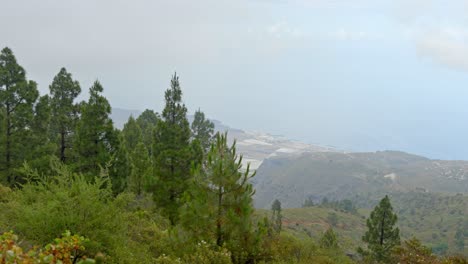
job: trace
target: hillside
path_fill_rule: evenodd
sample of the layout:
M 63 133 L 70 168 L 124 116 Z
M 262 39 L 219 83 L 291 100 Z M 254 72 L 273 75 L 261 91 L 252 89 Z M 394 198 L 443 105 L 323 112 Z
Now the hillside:
M 389 151 L 371 153 L 340 153 L 336 152 L 306 153 L 298 157 L 273 157 L 264 161 L 257 171 L 255 182 L 256 193 L 255 198 L 255 205 L 259 208 L 268 207 L 274 199 L 280 199 L 285 207 L 300 207 L 305 199 L 310 197 L 317 202 L 324 197 L 331 199 L 344 199 L 352 197 L 358 194 L 417 190 L 422 192 L 463 193 L 468 193 L 468 161 L 452 161 L 432 160 L 422 157 L 401 152 Z
M 333 209 L 314 206 L 315 207 L 299 208 L 291 208 L 282 210 L 283 218 L 283 231 L 292 234 L 296 237 L 301 238 L 310 237 L 318 242 L 323 233 L 330 227 L 333 227 L 339 238 L 339 243 L 341 248 L 348 252 L 355 252 L 357 245 L 362 245 L 361 238 L 366 229 L 365 223 L 365 219 L 361 216 L 338 211 Z M 333 226 L 327 218 L 332 214 L 336 214 L 338 220 L 337 224 Z M 260 209 L 256 212 L 261 216 L 269 216 L 271 211 Z
M 398 226 L 401 231 L 402 239 L 417 238 L 430 247 L 438 254 L 461 254 L 468 255 L 468 220 L 467 216 L 468 196 L 456 195 L 449 196 L 437 194 L 410 192 L 408 193 L 394 193 L 390 195 L 394 210 L 398 216 Z M 332 226 L 339 236 L 340 246 L 348 252 L 354 252 L 357 246 L 362 245 L 361 237 L 366 230 L 365 220 L 371 209 L 360 209 L 356 215 L 336 209 L 316 205 L 311 207 L 283 209 L 283 223 L 284 231 L 299 237 L 311 237 L 317 241 L 326 229 Z M 458 248 L 455 233 L 459 230 L 464 231 L 464 237 L 465 249 Z M 266 210 L 258 210 L 262 216 L 271 213 Z M 331 215 L 336 215 L 336 225 L 331 222 Z M 373 201 L 372 206 L 377 203 Z M 366 200 L 361 197 L 361 201 Z

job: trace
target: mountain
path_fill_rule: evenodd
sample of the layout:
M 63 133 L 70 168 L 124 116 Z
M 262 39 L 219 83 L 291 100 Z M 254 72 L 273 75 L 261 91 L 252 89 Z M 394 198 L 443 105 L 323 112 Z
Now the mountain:
M 305 199 L 309 198 L 318 201 L 325 197 L 333 200 L 348 199 L 360 194 L 393 192 L 398 191 L 438 192 L 451 194 L 460 193 L 468 193 L 468 161 L 455 161 L 433 160 L 423 157 L 396 151 L 381 151 L 365 153 L 350 153 L 328 152 L 305 153 L 297 157 L 271 157 L 263 161 L 262 165 L 258 168 L 254 186 L 256 190 L 255 199 L 255 206 L 259 208 L 268 208 L 274 199 L 278 199 L 282 202 L 284 207 L 300 207 Z
M 209 119 L 215 124 L 215 131 L 223 133 L 223 132 L 227 132 L 231 144 L 235 139 L 238 153 L 243 155 L 243 162 L 244 168 L 249 162 L 252 170 L 257 169 L 265 159 L 272 157 L 288 157 L 301 155 L 302 153 L 336 151 L 334 148 L 307 144 L 300 142 L 289 140 L 282 136 L 278 135 L 272 135 L 267 133 L 251 131 L 246 131 L 239 129 L 230 127 L 220 121 L 213 119 Z M 122 129 L 130 116 L 137 117 L 142 113 L 138 110 L 132 110 L 117 108 L 113 108 L 112 111 L 111 117 L 116 128 Z M 188 115 L 189 122 L 193 121 L 193 115 Z

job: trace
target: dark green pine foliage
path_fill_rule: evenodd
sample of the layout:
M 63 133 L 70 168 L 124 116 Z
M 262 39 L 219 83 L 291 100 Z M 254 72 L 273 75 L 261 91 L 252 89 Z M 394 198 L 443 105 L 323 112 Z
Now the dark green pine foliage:
M 129 190 L 133 192 L 138 195 L 141 195 L 146 188 L 149 184 L 149 181 L 152 174 L 152 166 L 151 161 L 148 155 L 147 149 L 143 143 L 139 141 L 134 151 L 130 154 L 131 168 L 129 180 L 128 184 Z
M 146 148 L 148 149 L 149 155 L 152 155 L 152 150 L 154 138 L 154 130 L 157 124 L 160 119 L 159 115 L 152 110 L 146 109 L 136 120 L 137 123 L 141 130 L 142 136 L 142 140 Z
M 242 171 L 242 156 L 237 156 L 235 145 L 228 146 L 226 135 L 217 134 L 207 156 L 206 164 L 197 166 L 194 181 L 199 190 L 192 197 L 184 210 L 187 217 L 183 224 L 200 235 L 202 239 L 213 239 L 217 246 L 224 246 L 231 251 L 234 263 L 245 263 L 252 258 L 254 251 L 258 249 L 260 238 L 254 229 L 252 221 L 253 207 L 252 198 L 254 191 L 248 180 L 256 174 L 250 172 L 249 166 Z
M 271 221 L 273 225 L 273 229 L 279 234 L 282 228 L 282 224 L 281 203 L 279 200 L 275 199 L 275 201 L 273 202 L 271 210 L 272 210 L 272 216 Z
M 135 119 L 131 116 L 130 116 L 126 124 L 125 122 L 124 127 L 122 130 L 123 141 L 125 145 L 125 146 L 129 152 L 133 152 L 135 150 L 138 143 L 142 142 L 143 139 L 141 130 L 138 124 Z
M 101 169 L 109 166 L 111 159 L 117 148 L 118 139 L 113 127 L 113 123 L 109 116 L 111 112 L 111 107 L 107 99 L 102 95 L 103 89 L 102 85 L 97 80 L 89 90 L 90 96 L 89 100 L 81 105 L 81 119 L 78 121 L 74 145 L 77 153 L 77 170 L 85 174 L 93 176 L 100 174 Z
M 51 99 L 50 98 L 51 114 L 52 115 L 51 122 L 51 136 L 58 146 L 58 156 L 61 161 L 65 163 L 70 159 L 73 140 L 73 135 L 78 118 L 78 106 L 74 101 L 81 92 L 80 86 L 78 82 L 73 80 L 71 74 L 67 72 L 65 68 L 61 68 L 58 74 L 54 77 L 53 81 L 49 87 Z
M 320 240 L 320 245 L 322 248 L 329 249 L 335 249 L 339 248 L 338 243 L 338 241 L 335 233 L 331 227 L 326 230 L 326 231 L 323 235 Z
M 192 136 L 194 140 L 198 140 L 202 148 L 205 152 L 209 150 L 213 137 L 214 129 L 214 123 L 209 120 L 205 118 L 205 114 L 199 110 L 197 111 L 196 111 L 194 115 L 194 119 L 191 125 Z
M 156 204 L 161 208 L 164 215 L 168 217 L 172 225 L 176 224 L 178 220 L 178 210 L 181 205 L 181 196 L 187 189 L 188 185 L 188 181 L 191 177 L 190 169 L 191 165 L 190 130 L 189 123 L 186 116 L 187 110 L 185 106 L 182 102 L 182 93 L 178 77 L 175 73 L 171 81 L 171 87 L 165 93 L 165 107 L 163 111 L 161 120 L 159 120 L 155 129 L 153 150 L 155 182 L 151 188 Z
M 129 152 L 125 144 L 124 145 L 125 139 L 124 141 L 123 133 L 116 129 L 115 128 L 114 135 L 118 138 L 118 142 L 119 143 L 115 144 L 114 154 L 112 158 L 112 161 L 109 165 L 109 175 L 111 179 L 112 185 L 112 190 L 115 196 L 116 195 L 126 190 L 128 186 L 128 181 L 131 170 L 131 162 Z
M 393 248 L 400 244 L 400 239 L 399 228 L 395 227 L 397 220 L 397 216 L 394 212 L 388 196 L 385 196 L 374 209 L 367 220 L 367 224 L 368 230 L 362 238 L 365 243 L 366 241 L 369 252 L 367 252 L 371 258 L 376 261 L 385 262 L 389 260 Z M 362 249 L 360 251 L 365 254 Z
M 128 189 L 137 194 L 140 195 L 147 186 L 148 182 L 147 180 L 152 170 L 150 158 L 148 149 L 143 142 L 143 136 L 138 122 L 131 116 L 129 118 L 122 131 L 122 141 L 123 147 L 127 150 L 129 165 L 126 184 L 127 182 Z M 147 109 L 144 113 L 148 111 Z
M 30 148 L 30 142 L 28 142 L 31 132 L 30 127 L 34 117 L 34 105 L 39 95 L 35 82 L 26 80 L 26 72 L 17 62 L 12 50 L 8 48 L 3 48 L 0 54 L 0 90 L 1 124 L 0 153 L 1 157 L 0 164 L 0 170 L 4 182 L 11 186 L 17 184 L 19 175 L 14 171 L 22 165 Z
M 48 95 L 45 95 L 40 97 L 35 106 L 35 110 L 33 122 L 31 126 L 30 144 L 31 148 L 28 154 L 27 161 L 31 168 L 44 175 L 51 171 L 50 164 L 51 161 L 57 148 L 56 144 L 50 140 L 50 124 L 51 114 L 50 99 Z

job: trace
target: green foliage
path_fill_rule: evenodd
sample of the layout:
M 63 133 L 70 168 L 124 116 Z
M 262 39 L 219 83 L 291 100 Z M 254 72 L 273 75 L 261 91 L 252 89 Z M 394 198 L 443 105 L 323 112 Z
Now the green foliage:
M 142 137 L 142 132 L 138 124 L 135 119 L 131 116 L 130 116 L 128 120 L 124 125 L 122 132 L 123 137 L 123 141 L 127 150 L 130 152 L 132 152 L 135 150 L 138 143 L 142 142 L 143 138 Z
M 250 182 L 255 173 L 242 167 L 242 157 L 236 153 L 235 142 L 231 147 L 227 143 L 227 135 L 218 134 L 213 138 L 214 125 L 198 110 L 190 127 L 187 119 L 178 78 L 175 74 L 165 95 L 165 107 L 161 116 L 151 110 L 146 110 L 135 120 L 132 116 L 121 131 L 114 129 L 109 115 L 112 107 L 102 94 L 103 88 L 97 80 L 91 88 L 89 100 L 78 105 L 74 102 L 81 90 L 79 85 L 63 67 L 50 85 L 50 95 L 39 96 L 35 83 L 26 79 L 25 69 L 18 65 L 10 49 L 4 48 L 0 56 L 0 181 L 13 188 L 0 185 L 0 233 L 11 230 L 23 237 L 20 242 L 13 233 L 0 234 L 0 263 L 199 263 L 203 264 L 292 263 L 353 263 L 340 248 L 348 250 L 356 242 L 355 233 L 362 234 L 364 226 L 357 212 L 354 200 L 324 201 L 321 206 L 314 206 L 311 197 L 304 204 L 307 208 L 282 210 L 280 201 L 275 200 L 270 210 L 255 216 L 252 201 L 254 190 Z M 367 219 L 368 232 L 363 237 L 370 250 L 361 252 L 372 261 L 413 263 L 467 263 L 463 257 L 438 258 L 416 240 L 410 240 L 398 248 L 399 233 L 389 200 L 386 196 Z M 463 251 L 468 221 L 462 219 L 465 205 L 463 197 L 436 198 L 427 195 L 431 206 L 440 202 L 449 210 L 450 216 L 456 218 L 457 232 L 440 225 L 441 233 L 433 238 L 443 237 Z M 410 199 L 406 204 L 415 205 L 410 210 L 414 216 L 422 216 L 421 211 L 428 210 L 424 204 L 426 200 Z M 443 254 L 452 252 L 445 243 L 433 248 L 435 253 Z M 315 240 L 323 233 L 318 247 Z M 94 261 L 83 256 L 96 256 Z M 22 248 L 33 248 L 26 253 Z M 58 239 L 64 230 L 69 230 Z
M 191 157 L 190 144 L 190 130 L 188 121 L 186 116 L 187 110 L 185 106 L 182 102 L 182 92 L 180 88 L 178 76 L 175 73 L 171 81 L 171 87 L 165 93 L 165 107 L 162 114 L 162 119 L 158 121 L 155 131 L 154 146 L 153 146 L 155 183 L 151 187 L 156 204 L 169 219 L 174 226 L 178 221 L 178 210 L 182 204 L 181 197 L 188 187 L 188 181 L 191 177 L 190 170 Z
M 113 154 L 111 163 L 110 164 L 109 173 L 112 183 L 112 187 L 114 194 L 118 194 L 128 189 L 128 184 L 129 176 L 131 172 L 131 165 L 132 167 L 130 156 L 126 147 L 124 143 L 123 144 L 124 140 L 122 136 L 122 132 L 114 129 L 114 133 L 118 138 L 117 144 L 115 144 L 116 149 Z
M 395 225 L 397 221 L 397 217 L 390 203 L 388 196 L 385 196 L 381 201 L 374 209 L 367 220 L 367 224 L 368 230 L 362 238 L 364 242 L 366 242 L 369 250 L 369 254 L 371 258 L 377 261 L 386 261 L 388 260 L 392 249 L 396 246 L 400 244 L 400 240 L 399 229 Z
M 138 125 L 141 130 L 143 143 L 148 149 L 150 156 L 152 155 L 152 149 L 154 142 L 154 128 L 155 130 L 157 124 L 160 119 L 159 115 L 152 110 L 147 109 L 141 113 L 136 120 L 136 121 Z
M 70 152 L 73 146 L 73 138 L 77 120 L 78 120 L 78 107 L 74 101 L 81 92 L 81 88 L 78 82 L 72 79 L 72 75 L 65 68 L 61 68 L 58 74 L 54 78 L 49 88 L 50 92 L 51 122 L 51 136 L 54 141 L 59 147 L 59 151 L 58 156 L 62 162 L 68 162 L 68 160 L 72 155 Z
M 28 142 L 31 132 L 29 128 L 33 121 L 34 113 L 34 105 L 39 95 L 35 82 L 26 80 L 26 71 L 18 64 L 12 51 L 8 48 L 3 48 L 0 54 L 0 109 L 2 117 L 0 125 L 0 130 L 2 133 L 0 139 L 0 154 L 2 158 L 0 160 L 0 171 L 2 171 L 2 181 L 10 186 L 17 185 L 21 180 L 15 170 L 21 166 L 29 150 L 28 147 Z
M 89 91 L 90 95 L 88 102 L 82 104 L 81 109 L 81 118 L 78 123 L 76 133 L 75 144 L 77 152 L 77 171 L 90 175 L 99 175 L 101 168 L 106 167 L 116 149 L 117 141 L 117 135 L 115 134 L 112 121 L 109 116 L 111 112 L 111 108 L 109 103 L 105 97 L 101 95 L 103 88 L 99 82 L 95 81 Z
M 214 128 L 214 124 L 209 120 L 205 118 L 205 114 L 199 110 L 197 110 L 194 115 L 194 119 L 191 125 L 192 137 L 200 142 L 201 146 L 204 151 L 208 151 L 210 147 L 212 139 L 213 139 Z
M 281 231 L 282 227 L 282 221 L 281 206 L 281 202 L 278 200 L 276 198 L 274 202 L 273 202 L 271 210 L 272 210 L 272 217 L 271 217 L 273 225 L 273 229 L 277 232 L 279 233 Z
M 95 177 L 92 182 L 88 182 L 82 175 L 75 174 L 59 163 L 55 163 L 55 176 L 39 177 L 32 172 L 30 176 L 36 178 L 35 182 L 24 184 L 22 190 L 16 192 L 11 200 L 1 205 L 0 209 L 9 221 L 7 228 L 15 230 L 20 235 L 37 244 L 43 245 L 61 234 L 65 230 L 69 230 L 73 233 L 79 233 L 89 238 L 90 242 L 86 245 L 89 253 L 94 254 L 107 249 L 113 256 L 118 252 L 111 252 L 109 248 L 125 245 L 125 227 L 122 214 L 118 205 L 118 200 L 113 200 L 108 177 Z
M 327 217 L 327 221 L 331 226 L 336 227 L 338 223 L 338 217 L 336 213 L 335 212 L 332 212 L 328 213 Z
M 345 212 L 353 214 L 357 214 L 357 208 L 351 200 L 347 199 L 329 202 L 328 199 L 324 198 L 321 205 L 323 207 L 332 208 Z
M 131 170 L 129 180 L 129 190 L 139 195 L 145 190 L 146 186 L 150 185 L 151 177 L 153 173 L 153 169 L 151 161 L 148 155 L 147 149 L 144 145 L 143 142 L 139 142 L 136 146 L 135 150 L 130 154 Z
M 184 259 L 185 263 L 190 263 L 211 264 L 231 264 L 231 254 L 226 248 L 215 249 L 206 242 L 201 240 L 196 246 L 195 252 L 192 254 L 185 255 Z
M 468 262 L 466 258 L 459 256 L 454 256 L 443 258 L 438 257 L 432 253 L 431 249 L 421 244 L 419 240 L 415 238 L 411 238 L 411 239 L 404 241 L 403 245 L 395 247 L 392 253 L 391 263 L 408 264 L 419 264 L 417 263 L 426 264 L 467 264 Z
M 252 176 L 248 168 L 242 173 L 242 157 L 237 156 L 234 143 L 230 148 L 227 144 L 227 136 L 218 134 L 208 153 L 206 164 L 195 169 L 195 182 L 197 187 L 187 196 L 187 206 L 182 209 L 186 212 L 182 216 L 184 226 L 195 234 L 200 236 L 198 240 L 205 239 L 215 242 L 218 247 L 225 247 L 231 251 L 233 263 L 241 263 L 249 259 L 254 259 L 258 252 L 258 248 L 264 229 L 254 229 L 254 224 L 251 217 L 253 212 L 252 199 L 253 191 L 252 186 L 248 181 Z M 201 221 L 202 226 L 198 225 Z
M 46 174 L 50 172 L 50 159 L 55 156 L 57 146 L 50 138 L 50 123 L 51 115 L 50 100 L 49 96 L 45 95 L 40 97 L 35 106 L 35 111 L 33 121 L 31 125 L 31 132 L 28 137 L 31 148 L 26 154 L 25 158 L 28 164 L 42 174 Z
M 302 205 L 302 207 L 310 207 L 314 206 L 314 203 L 312 197 L 308 197 L 304 202 Z
M 323 235 L 321 239 L 320 240 L 320 245 L 322 248 L 331 249 L 336 249 L 340 246 L 338 246 L 338 241 L 336 236 L 335 233 L 332 228 L 329 228 Z
M 431 249 L 421 244 L 420 240 L 414 238 L 405 241 L 402 245 L 394 248 L 392 254 L 392 262 L 394 263 L 411 264 L 415 264 L 419 263 L 423 264 L 439 263 L 436 256 L 433 255 Z
M 465 245 L 465 236 L 464 231 L 460 228 L 456 231 L 455 236 L 455 244 L 458 250 L 459 249 L 460 251 L 464 251 Z
M 432 249 L 433 252 L 438 255 L 445 255 L 447 253 L 448 249 L 448 244 L 446 242 L 442 242 L 433 246 Z

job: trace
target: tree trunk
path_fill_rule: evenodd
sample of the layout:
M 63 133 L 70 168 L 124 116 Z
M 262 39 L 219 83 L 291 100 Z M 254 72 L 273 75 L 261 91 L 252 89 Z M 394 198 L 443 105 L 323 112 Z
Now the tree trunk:
M 385 211 L 382 217 L 381 225 L 380 240 L 380 245 L 383 246 L 384 238 L 384 226 L 386 214 Z
M 65 132 L 62 128 L 61 135 L 61 140 L 60 155 L 60 159 L 64 164 L 66 159 L 65 152 L 66 147 L 65 144 Z
M 6 164 L 7 181 L 10 186 L 13 186 L 13 179 L 10 171 L 11 167 L 11 120 L 10 105 L 7 101 L 6 106 L 6 117 L 7 121 L 6 140 L 6 153 L 5 151 L 6 159 Z M 8 91 L 8 86 L 7 89 Z
M 222 191 L 222 187 L 220 186 L 218 190 L 218 206 L 217 221 L 216 226 L 217 224 L 217 230 L 216 235 L 217 233 L 217 238 L 216 242 L 219 247 L 221 247 L 223 243 L 222 234 L 222 218 L 221 220 L 222 212 L 222 195 L 223 195 Z

